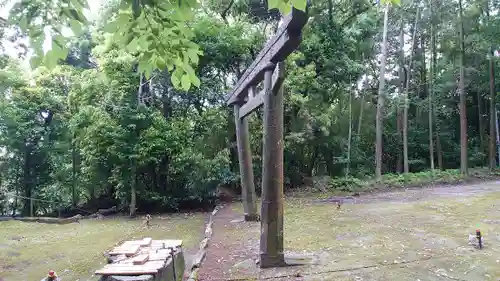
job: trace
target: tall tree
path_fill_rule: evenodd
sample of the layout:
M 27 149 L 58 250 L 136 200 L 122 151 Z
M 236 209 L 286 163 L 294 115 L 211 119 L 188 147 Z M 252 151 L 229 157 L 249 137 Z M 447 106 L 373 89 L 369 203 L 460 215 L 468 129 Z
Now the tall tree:
M 378 99 L 377 103 L 376 122 L 376 136 L 375 157 L 376 167 L 375 172 L 376 178 L 379 182 L 382 178 L 382 161 L 383 139 L 383 123 L 384 107 L 385 85 L 385 73 L 387 53 L 387 42 L 388 22 L 389 4 L 386 4 L 384 10 L 384 16 L 383 33 L 380 69 L 379 80 Z
M 430 55 L 429 86 L 428 107 L 429 131 L 429 158 L 431 171 L 434 170 L 434 149 L 433 120 L 434 108 L 433 104 L 434 86 L 434 82 L 435 60 L 434 56 L 435 54 L 435 36 L 434 32 L 435 24 L 433 10 L 433 4 L 432 0 L 429 1 L 430 19 L 430 37 L 431 42 Z
M 400 85 L 399 89 L 399 93 L 403 94 L 405 91 L 405 59 L 404 48 L 405 44 L 404 35 L 404 22 L 405 17 L 404 16 L 403 9 L 401 6 L 401 13 L 400 30 L 399 39 L 400 43 L 399 48 L 399 80 Z M 403 156 L 402 152 L 403 134 L 403 115 L 401 109 L 400 102 L 398 102 L 397 113 L 397 125 L 398 147 L 396 169 L 397 173 L 402 172 L 403 168 Z
M 409 173 L 408 144 L 408 117 L 409 97 L 409 93 L 410 81 L 412 69 L 413 59 L 413 55 L 415 47 L 417 30 L 419 17 L 419 8 L 417 5 L 415 19 L 413 30 L 412 41 L 410 52 L 409 65 L 407 71 L 406 84 L 404 96 L 404 101 L 403 124 L 403 145 L 404 167 L 404 173 Z
M 459 88 L 460 104 L 459 106 L 460 112 L 460 169 L 462 174 L 467 174 L 468 167 L 467 163 L 468 159 L 468 155 L 467 122 L 466 102 L 465 83 L 465 45 L 464 24 L 463 9 L 462 0 L 459 0 L 459 35 L 460 57 L 460 67 Z
M 490 119 L 489 130 L 489 167 L 491 171 L 497 167 L 496 161 L 496 113 L 496 100 L 495 83 L 494 58 L 493 47 L 491 44 L 489 47 L 489 80 L 490 102 L 490 114 L 489 121 Z M 490 17 L 490 1 L 488 0 L 486 3 L 486 8 L 487 24 L 489 25 L 491 24 Z

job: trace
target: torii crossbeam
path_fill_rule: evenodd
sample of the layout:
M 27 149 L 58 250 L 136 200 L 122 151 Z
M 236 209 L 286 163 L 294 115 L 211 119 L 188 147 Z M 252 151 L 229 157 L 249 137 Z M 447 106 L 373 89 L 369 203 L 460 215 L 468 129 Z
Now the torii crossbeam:
M 251 154 L 249 139 L 248 123 L 246 117 L 260 107 L 264 107 L 263 128 L 264 126 L 263 139 L 262 197 L 261 210 L 260 268 L 284 266 L 285 262 L 283 251 L 283 147 L 283 92 L 281 87 L 285 77 L 283 61 L 300 45 L 302 28 L 307 23 L 307 13 L 293 8 L 291 13 L 284 17 L 283 22 L 274 36 L 269 40 L 226 98 L 227 105 L 234 107 L 239 162 L 244 210 L 246 221 L 254 221 L 258 220 Z M 259 93 L 255 93 L 256 85 L 264 80 L 264 89 Z

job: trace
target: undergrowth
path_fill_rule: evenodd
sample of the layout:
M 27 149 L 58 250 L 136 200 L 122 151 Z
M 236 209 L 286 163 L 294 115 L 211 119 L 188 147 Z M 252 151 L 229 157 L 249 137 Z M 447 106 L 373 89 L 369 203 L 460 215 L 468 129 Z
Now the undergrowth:
M 457 184 L 485 180 L 492 180 L 500 177 L 500 170 L 489 171 L 487 168 L 476 168 L 474 169 L 470 169 L 468 175 L 463 175 L 458 169 L 438 170 L 404 174 L 386 174 L 382 176 L 382 180 L 378 181 L 373 178 L 360 179 L 352 177 L 333 178 L 329 183 L 329 188 L 331 191 L 352 192 L 368 191 L 377 189 L 415 187 L 421 187 L 439 184 Z

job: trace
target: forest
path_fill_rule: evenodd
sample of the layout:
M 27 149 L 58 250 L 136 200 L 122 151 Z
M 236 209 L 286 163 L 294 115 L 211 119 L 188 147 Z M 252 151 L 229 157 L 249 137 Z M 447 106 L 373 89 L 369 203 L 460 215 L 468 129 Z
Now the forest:
M 40 1 L 23 1 L 13 6 L 8 20 L 1 21 L 0 72 L 0 214 L 45 215 L 65 211 L 85 211 L 117 205 L 132 212 L 172 211 L 213 203 L 220 185 L 239 191 L 240 184 L 233 109 L 225 104 L 224 97 L 277 28 L 284 9 L 268 9 L 288 2 L 221 0 L 196 1 L 197 7 L 186 12 L 168 13 L 146 1 L 140 15 L 135 15 L 134 1 L 103 1 L 98 9 L 94 6 L 92 20 L 83 21 L 81 11 L 73 10 L 74 19 L 68 19 L 73 36 L 63 36 L 60 31 L 53 36 L 52 49 L 40 56 L 45 44 L 35 21 L 25 21 L 36 12 Z M 498 83 L 495 74 L 499 64 L 496 51 L 500 43 L 499 0 L 411 0 L 375 2 L 371 0 L 320 0 L 311 2 L 308 8 L 309 20 L 303 31 L 301 45 L 286 61 L 284 128 L 284 159 L 285 189 L 299 189 L 316 177 L 341 178 L 381 178 L 382 174 L 409 173 L 457 168 L 464 175 L 472 167 L 496 167 L 497 133 L 496 100 Z M 257 112 L 249 119 L 256 186 L 260 190 L 262 135 L 262 112 Z M 68 5 L 84 7 L 80 0 L 70 0 Z M 135 37 L 122 31 L 129 24 Z M 55 19 L 45 13 L 43 19 L 50 22 Z M 175 56 L 185 54 L 183 62 Z M 180 17 L 185 25 L 176 24 Z M 131 27 L 144 29 L 143 34 Z

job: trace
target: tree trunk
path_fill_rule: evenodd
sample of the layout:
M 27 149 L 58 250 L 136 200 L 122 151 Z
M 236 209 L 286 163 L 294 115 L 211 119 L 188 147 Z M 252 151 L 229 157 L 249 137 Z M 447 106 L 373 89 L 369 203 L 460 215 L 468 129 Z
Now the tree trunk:
M 402 130 L 403 130 L 402 126 L 403 120 L 400 100 L 398 100 L 397 113 L 397 127 L 398 145 L 397 156 L 396 171 L 401 174 L 403 167 L 403 162 L 402 145 L 403 139 Z M 399 74 L 400 84 L 399 91 L 401 95 L 404 91 L 405 80 L 404 61 L 404 18 L 403 13 L 401 17 L 400 30 L 400 34 L 399 36 L 400 44 L 399 67 Z
M 379 85 L 376 118 L 376 138 L 375 157 L 376 167 L 375 172 L 377 181 L 381 181 L 382 177 L 382 155 L 383 143 L 382 145 L 383 137 L 383 116 L 385 88 L 385 72 L 387 52 L 387 42 L 388 20 L 389 5 L 386 5 L 384 15 L 383 39 L 382 46 L 382 57 L 380 67 Z
M 410 54 L 409 64 L 407 72 L 406 83 L 404 98 L 403 126 L 403 149 L 404 173 L 409 173 L 408 152 L 408 117 L 409 97 L 409 92 L 411 72 L 413 60 L 413 55 L 416 37 L 417 27 L 418 22 L 419 18 L 419 7 L 417 7 L 414 26 L 412 38 L 412 46 Z
M 360 135 L 361 129 L 362 127 L 363 115 L 365 99 L 364 89 L 362 89 L 361 92 L 360 108 L 358 124 L 357 132 L 358 138 Z
M 420 35 L 421 63 L 420 75 L 421 77 L 421 83 L 422 89 L 421 87 L 422 98 L 424 99 L 428 97 L 428 86 L 426 69 L 427 63 L 426 65 L 426 60 L 425 53 L 426 55 L 425 35 L 424 30 L 423 28 Z
M 477 97 L 478 115 L 479 132 L 480 138 L 480 147 L 482 151 L 484 147 L 483 145 L 484 137 L 484 133 L 485 129 L 484 127 L 482 105 L 481 107 L 482 99 L 481 92 L 479 91 L 477 91 Z
M 137 162 L 138 161 L 134 160 L 132 162 L 132 175 L 131 192 L 130 211 L 129 215 L 132 217 L 134 217 L 136 213 L 136 195 L 137 175 Z
M 137 157 L 138 151 L 134 151 L 134 158 L 130 160 L 131 166 L 131 183 L 130 196 L 131 194 L 130 200 L 129 213 L 130 217 L 134 217 L 136 213 L 136 192 L 138 176 L 137 169 Z M 135 99 L 135 109 L 137 110 L 139 106 L 139 102 L 143 91 L 143 81 L 145 80 L 144 75 L 140 74 L 138 90 Z M 137 127 L 137 123 L 134 130 L 134 138 L 133 143 L 136 144 L 139 140 L 139 134 L 140 134 L 138 126 Z
M 19 190 L 19 184 L 16 184 L 15 189 L 16 193 L 13 210 L 12 211 L 12 217 L 16 216 L 16 214 L 18 207 Z M 16 183 L 19 183 L 19 176 L 15 176 L 17 177 L 17 179 Z
M 346 169 L 345 176 L 348 177 L 350 172 L 350 162 L 351 150 L 352 130 L 352 90 L 350 90 L 349 95 L 349 105 L 348 103 L 349 111 L 349 124 L 348 139 L 347 158 Z
M 24 163 L 23 174 L 23 178 L 24 192 L 26 199 L 25 197 L 23 208 L 22 215 L 27 216 L 25 215 L 33 216 L 33 212 L 31 207 L 32 205 L 32 186 L 31 182 L 32 182 L 30 170 L 31 170 L 30 159 L 32 158 L 30 157 L 31 151 L 31 145 L 32 144 L 28 143 L 25 148 Z
M 429 85 L 428 108 L 429 130 L 429 156 L 431 171 L 435 170 L 434 163 L 434 152 L 433 129 L 433 119 L 434 109 L 433 105 L 434 85 L 435 58 L 434 59 L 435 51 L 435 41 L 434 28 L 433 5 L 432 0 L 429 1 L 431 22 L 430 26 L 431 32 L 431 58 L 429 76 Z
M 498 112 L 496 108 L 495 109 L 495 117 L 496 135 L 496 141 L 498 156 L 498 163 L 500 163 L 500 134 L 498 118 Z
M 493 61 L 493 48 L 491 45 L 489 52 L 489 68 L 490 104 L 490 127 L 489 132 L 490 130 L 489 139 L 489 167 L 491 171 L 496 168 L 496 137 L 496 124 L 495 120 L 496 115 L 495 113 L 496 105 L 495 96 L 496 98 L 495 87 L 494 62 Z M 489 5 L 489 1 L 486 2 L 487 7 L 486 8 L 487 21 L 489 24 L 490 20 Z
M 460 26 L 459 28 L 460 32 L 459 40 L 460 44 L 460 78 L 459 82 L 460 110 L 460 132 L 461 160 L 460 169 L 462 174 L 466 175 L 468 168 L 467 162 L 468 158 L 467 128 L 466 106 L 465 87 L 465 57 L 464 34 L 463 13 L 462 4 L 462 0 L 459 0 Z
M 77 172 L 78 174 L 77 167 L 77 161 L 76 140 L 76 135 L 74 132 L 73 135 L 71 142 L 72 156 L 72 207 L 76 207 L 78 202 L 77 193 Z

